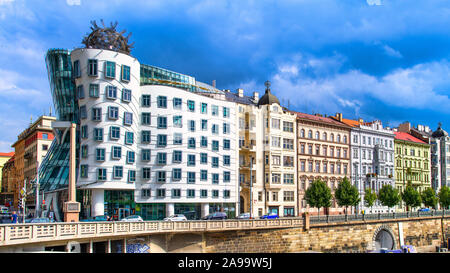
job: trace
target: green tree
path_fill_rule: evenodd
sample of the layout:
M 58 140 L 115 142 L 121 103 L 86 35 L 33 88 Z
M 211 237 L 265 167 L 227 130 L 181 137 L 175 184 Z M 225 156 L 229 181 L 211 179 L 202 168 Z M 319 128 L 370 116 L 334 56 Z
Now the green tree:
M 348 206 L 356 206 L 360 201 L 360 197 L 357 188 L 351 184 L 347 177 L 344 177 L 343 181 L 339 184 L 335 192 L 335 197 L 339 206 L 343 206 L 345 207 L 346 215 L 348 210 Z
M 439 203 L 444 211 L 446 209 L 450 206 L 450 188 L 446 186 L 442 186 L 440 190 L 438 195 L 439 197 Z
M 407 186 L 401 195 L 402 199 L 405 203 L 407 207 L 407 210 L 408 212 L 410 207 L 413 208 L 420 206 L 422 202 L 421 199 L 421 197 L 418 191 L 417 191 L 409 182 Z
M 327 208 L 331 206 L 331 202 L 332 196 L 331 191 L 327 184 L 319 179 L 313 181 L 306 191 L 305 193 L 305 197 L 304 197 L 307 203 L 312 207 L 314 207 L 318 209 L 318 216 L 320 213 L 320 208 L 325 207 L 323 208 Z
M 370 188 L 366 188 L 364 197 L 365 205 L 371 208 L 371 212 L 372 211 L 372 207 L 377 199 L 377 195 L 375 191 L 374 191 Z
M 384 185 L 379 191 L 378 195 L 378 199 L 383 204 L 381 205 L 387 206 L 391 208 L 395 206 L 400 202 L 401 198 L 401 197 L 398 190 L 394 188 L 390 185 Z
M 432 188 L 426 188 L 421 194 L 421 198 L 423 203 L 425 206 L 426 207 L 430 207 L 435 208 L 438 202 L 438 199 L 435 192 Z

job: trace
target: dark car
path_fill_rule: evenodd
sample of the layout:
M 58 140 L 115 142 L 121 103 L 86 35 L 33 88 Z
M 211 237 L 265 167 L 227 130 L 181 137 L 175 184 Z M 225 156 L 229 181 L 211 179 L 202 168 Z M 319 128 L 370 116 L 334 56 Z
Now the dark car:
M 276 213 L 271 213 L 264 215 L 259 218 L 261 219 L 274 219 L 279 218 L 278 214 Z
M 227 214 L 222 212 L 217 212 L 210 214 L 202 218 L 202 220 L 223 220 L 227 219 Z
M 101 216 L 90 217 L 92 218 L 84 219 L 80 220 L 80 222 L 91 222 L 104 221 L 108 221 L 108 216 L 104 215 L 99 215 Z

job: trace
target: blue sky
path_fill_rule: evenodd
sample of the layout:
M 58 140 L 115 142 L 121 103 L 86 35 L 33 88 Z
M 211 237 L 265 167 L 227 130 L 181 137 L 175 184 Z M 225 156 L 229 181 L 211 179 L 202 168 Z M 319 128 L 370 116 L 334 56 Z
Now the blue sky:
M 419 1 L 373 0 L 279 0 L 231 1 L 213 0 L 154 0 L 148 1 L 94 0 L 0 0 L 0 131 L 0 152 L 13 151 L 10 146 L 31 120 L 49 111 L 52 104 L 44 57 L 48 48 L 65 48 L 71 50 L 81 46 L 82 37 L 90 31 L 90 20 L 119 21 L 118 29 L 132 32 L 131 41 L 136 43 L 132 53 L 141 63 L 154 65 L 190 75 L 203 82 L 210 83 L 216 79 L 217 88 L 235 90 L 242 87 L 249 96 L 253 91 L 264 92 L 264 82 L 270 79 L 272 91 L 286 107 L 288 100 L 292 110 L 332 115 L 341 111 L 346 118 L 378 119 L 394 127 L 406 120 L 414 124 L 427 124 L 434 130 L 441 121 L 444 128 L 450 130 L 450 27 L 450 2 L 433 0 Z

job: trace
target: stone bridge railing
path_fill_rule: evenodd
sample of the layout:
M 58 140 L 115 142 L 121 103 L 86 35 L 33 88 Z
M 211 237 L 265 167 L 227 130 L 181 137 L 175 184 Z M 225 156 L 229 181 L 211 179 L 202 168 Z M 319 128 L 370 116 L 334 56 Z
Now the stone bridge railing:
M 234 220 L 212 221 L 185 221 L 177 222 L 155 221 L 133 222 L 87 222 L 65 223 L 47 223 L 25 224 L 16 224 L 0 225 L 0 247 L 12 245 L 40 243 L 51 241 L 68 241 L 73 240 L 106 237 L 110 238 L 137 235 L 147 235 L 160 233 L 209 232 L 240 230 L 285 228 L 302 227 L 304 222 L 303 218 L 299 217 L 293 218 L 270 219 L 260 220 Z

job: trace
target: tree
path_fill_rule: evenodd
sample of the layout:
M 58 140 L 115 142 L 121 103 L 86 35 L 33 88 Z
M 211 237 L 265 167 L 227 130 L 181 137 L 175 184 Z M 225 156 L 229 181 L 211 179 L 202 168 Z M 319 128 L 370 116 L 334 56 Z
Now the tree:
M 379 190 L 378 197 L 378 198 L 382 204 L 383 205 L 388 207 L 391 208 L 395 206 L 400 202 L 401 198 L 401 197 L 398 190 L 394 188 L 390 185 L 385 185 Z
M 343 181 L 339 184 L 335 192 L 335 197 L 339 206 L 343 206 L 346 208 L 345 209 L 347 215 L 348 206 L 356 206 L 360 201 L 360 197 L 357 188 L 351 184 L 347 177 L 344 177 Z
M 438 195 L 439 197 L 439 203 L 441 206 L 443 210 L 444 210 L 450 206 L 450 188 L 446 186 L 442 186 L 440 190 Z
M 421 198 L 423 203 L 425 206 L 426 207 L 430 207 L 435 208 L 438 202 L 438 199 L 435 192 L 432 188 L 426 188 L 421 194 Z
M 420 206 L 422 202 L 421 201 L 421 197 L 418 191 L 409 183 L 405 189 L 402 194 L 402 199 L 405 203 L 407 207 L 407 211 L 409 211 L 408 207 L 414 208 Z
M 306 190 L 305 195 L 305 199 L 308 204 L 312 207 L 314 207 L 318 209 L 318 216 L 320 213 L 320 208 L 322 207 L 327 208 L 331 206 L 331 201 L 332 197 L 330 188 L 327 185 L 327 184 L 319 179 L 317 179 L 311 183 L 310 187 Z
M 377 199 L 377 195 L 375 191 L 374 191 L 370 188 L 366 188 L 364 197 L 365 205 L 371 208 L 371 212 L 372 211 L 372 207 Z

